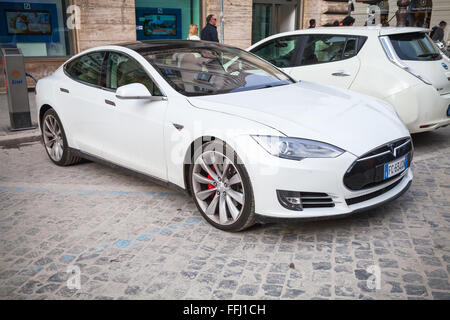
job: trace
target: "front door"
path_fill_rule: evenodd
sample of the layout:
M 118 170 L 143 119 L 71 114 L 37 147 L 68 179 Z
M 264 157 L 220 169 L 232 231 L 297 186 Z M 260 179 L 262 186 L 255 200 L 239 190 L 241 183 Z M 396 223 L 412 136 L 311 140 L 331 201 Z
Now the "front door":
M 133 83 L 143 83 L 153 96 L 162 98 L 160 91 L 140 64 L 128 55 L 116 52 L 110 52 L 107 59 L 106 74 L 106 87 L 102 95 L 104 105 L 107 109 L 102 120 L 107 126 L 106 132 L 108 137 L 104 144 L 105 157 L 115 163 L 161 179 L 166 179 L 166 169 L 164 152 L 163 133 L 164 119 L 168 103 L 167 100 L 119 99 L 115 94 L 118 87 Z

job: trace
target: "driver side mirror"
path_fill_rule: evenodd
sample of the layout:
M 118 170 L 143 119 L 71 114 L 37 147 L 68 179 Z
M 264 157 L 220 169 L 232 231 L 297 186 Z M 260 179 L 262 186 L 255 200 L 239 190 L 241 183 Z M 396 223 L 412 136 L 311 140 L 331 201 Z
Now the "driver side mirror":
M 116 91 L 116 97 L 120 99 L 151 99 L 152 95 L 144 85 L 140 83 L 132 83 L 119 87 Z

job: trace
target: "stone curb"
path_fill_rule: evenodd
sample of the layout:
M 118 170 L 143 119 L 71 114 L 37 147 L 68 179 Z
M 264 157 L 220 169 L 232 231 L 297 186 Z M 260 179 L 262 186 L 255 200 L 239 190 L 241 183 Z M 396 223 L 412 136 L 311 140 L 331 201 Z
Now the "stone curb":
M 37 129 L 33 129 L 35 130 L 31 130 L 18 133 L 9 134 L 4 136 L 0 136 L 0 147 L 15 147 L 22 144 L 41 140 L 41 135 L 39 130 Z

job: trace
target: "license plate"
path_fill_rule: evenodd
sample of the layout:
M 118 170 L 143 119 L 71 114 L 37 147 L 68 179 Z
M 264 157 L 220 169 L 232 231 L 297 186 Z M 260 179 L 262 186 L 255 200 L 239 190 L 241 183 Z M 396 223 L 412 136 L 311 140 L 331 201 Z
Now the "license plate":
M 402 158 L 384 165 L 384 179 L 388 179 L 405 170 L 408 166 L 408 155 L 406 155 L 406 156 Z

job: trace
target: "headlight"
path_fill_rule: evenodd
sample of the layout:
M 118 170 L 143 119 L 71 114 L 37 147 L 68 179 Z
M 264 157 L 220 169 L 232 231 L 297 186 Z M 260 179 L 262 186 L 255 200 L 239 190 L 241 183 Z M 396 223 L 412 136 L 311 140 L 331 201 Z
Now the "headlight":
M 252 135 L 252 138 L 266 150 L 269 154 L 283 158 L 295 160 L 300 160 L 306 158 L 335 158 L 345 152 L 344 150 L 329 144 L 317 141 L 305 139 L 285 137 Z

